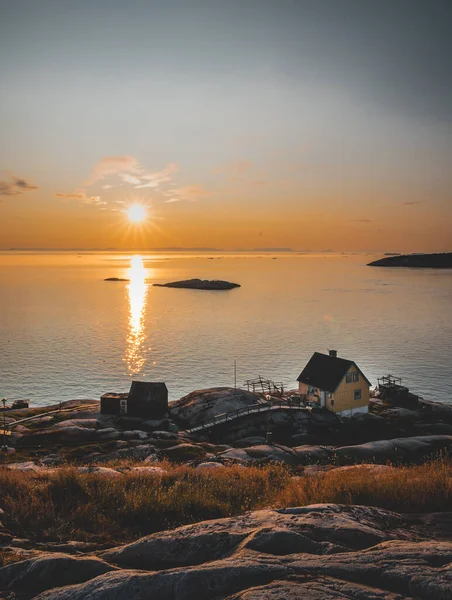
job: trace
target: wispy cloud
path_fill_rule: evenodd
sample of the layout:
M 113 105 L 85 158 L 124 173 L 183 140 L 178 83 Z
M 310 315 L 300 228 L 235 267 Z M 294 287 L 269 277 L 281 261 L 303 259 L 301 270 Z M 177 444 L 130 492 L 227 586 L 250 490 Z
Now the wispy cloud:
M 409 201 L 402 203 L 406 206 L 414 205 L 419 204 L 422 202 L 420 201 Z
M 103 204 L 106 202 L 101 202 L 100 196 L 88 196 L 84 190 L 78 190 L 72 193 L 56 193 L 55 196 L 57 197 L 69 199 L 75 199 L 85 203 Z
M 119 176 L 124 182 L 128 183 L 133 185 L 140 186 L 141 182 L 141 179 L 135 176 L 128 173 L 120 173 Z
M 133 174 L 137 174 L 144 171 L 135 156 L 107 156 L 98 161 L 94 167 L 92 174 L 86 183 L 86 185 L 91 185 L 96 182 L 105 178 L 105 176 L 123 173 Z
M 28 192 L 37 190 L 39 187 L 29 182 L 22 178 L 10 175 L 7 181 L 0 181 L 0 195 L 9 196 L 15 196 L 24 194 Z
M 201 185 L 187 185 L 179 188 L 171 189 L 172 197 L 164 202 L 174 202 L 184 200 L 194 201 L 202 197 L 209 196 L 209 192 Z
M 368 219 L 356 219 L 354 220 L 353 221 L 353 222 L 362 223 L 369 223 L 372 221 Z
M 174 163 L 170 163 L 166 167 L 159 171 L 150 171 L 143 167 L 135 156 L 111 156 L 105 157 L 98 161 L 94 167 L 91 175 L 85 184 L 88 187 L 108 177 L 118 177 L 122 182 L 132 185 L 137 189 L 148 188 L 156 188 L 172 180 L 172 174 L 178 171 L 179 167 Z M 102 185 L 102 189 L 110 189 L 116 187 L 111 183 Z
M 146 182 L 136 186 L 137 189 L 146 188 L 155 188 L 160 186 L 161 184 L 166 183 L 172 180 L 172 174 L 179 171 L 179 167 L 174 163 L 169 163 L 163 170 L 156 172 L 143 173 L 140 178 Z

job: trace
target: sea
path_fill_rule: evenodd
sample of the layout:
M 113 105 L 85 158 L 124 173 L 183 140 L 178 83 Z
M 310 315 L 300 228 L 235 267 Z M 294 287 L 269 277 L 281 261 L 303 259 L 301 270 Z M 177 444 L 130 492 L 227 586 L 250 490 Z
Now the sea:
M 59 252 L 1 251 L 0 262 L 0 397 L 30 400 L 32 405 L 46 405 L 72 399 L 98 398 L 105 392 L 127 392 L 132 380 L 165 381 L 172 401 L 192 391 L 217 386 L 246 386 L 246 381 L 260 377 L 274 381 L 288 390 L 296 389 L 298 376 L 314 351 L 337 350 L 338 356 L 354 360 L 374 386 L 383 375 L 391 374 L 402 379 L 402 383 L 424 399 L 452 403 L 452 270 L 368 267 L 367 263 L 382 256 L 372 254 L 272 252 Z M 152 284 L 192 278 L 221 279 L 239 283 L 241 287 L 227 291 L 206 291 L 157 287 Z M 112 276 L 129 281 L 104 281 Z

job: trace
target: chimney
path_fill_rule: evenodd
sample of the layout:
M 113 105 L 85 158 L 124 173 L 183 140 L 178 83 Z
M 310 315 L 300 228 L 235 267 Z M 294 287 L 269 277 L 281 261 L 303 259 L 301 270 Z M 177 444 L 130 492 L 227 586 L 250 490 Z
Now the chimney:
M 329 356 L 335 358 L 337 357 L 337 350 L 329 350 Z

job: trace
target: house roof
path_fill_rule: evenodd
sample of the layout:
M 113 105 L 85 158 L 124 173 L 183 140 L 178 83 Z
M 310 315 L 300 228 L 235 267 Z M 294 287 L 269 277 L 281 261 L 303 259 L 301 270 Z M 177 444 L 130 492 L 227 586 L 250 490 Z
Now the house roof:
M 137 402 L 141 403 L 146 402 L 152 402 L 155 397 L 163 392 L 167 393 L 167 388 L 165 383 L 161 382 L 151 382 L 133 381 L 131 385 L 129 393 L 128 400 L 132 402 Z
M 351 366 L 355 365 L 369 385 L 372 385 L 359 368 L 353 361 L 337 357 L 315 352 L 301 373 L 297 380 L 301 382 L 329 392 L 334 392 Z

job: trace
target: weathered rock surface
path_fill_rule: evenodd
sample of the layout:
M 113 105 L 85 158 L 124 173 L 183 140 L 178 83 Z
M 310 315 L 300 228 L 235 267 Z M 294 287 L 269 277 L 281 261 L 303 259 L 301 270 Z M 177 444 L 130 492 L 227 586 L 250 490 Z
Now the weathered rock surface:
M 162 455 L 163 455 L 172 461 L 179 462 L 183 462 L 202 459 L 206 457 L 206 452 L 203 448 L 198 445 L 190 444 L 186 443 L 182 443 L 175 446 L 169 447 L 161 450 Z
M 173 418 L 185 424 L 189 427 L 193 427 L 206 421 L 212 420 L 216 415 L 243 408 L 253 404 L 259 403 L 260 399 L 257 395 L 250 392 L 233 388 L 224 387 L 220 388 L 213 388 L 202 390 L 192 392 L 171 405 L 170 412 Z
M 149 598 L 164 600 L 293 600 L 297 599 L 316 600 L 450 600 L 452 593 L 452 514 L 409 517 L 370 507 L 324 504 L 283 510 L 262 510 L 227 519 L 203 522 L 148 536 L 129 544 L 98 553 L 100 558 L 89 557 L 82 559 L 59 554 L 29 559 L 0 569 L 0 581 L 5 589 L 15 593 L 27 593 L 24 597 L 47 600 L 142 600 Z M 442 537 L 436 537 L 438 526 L 442 522 Z M 62 569 L 62 560 L 69 561 L 67 570 Z M 86 568 L 81 569 L 82 560 L 86 560 Z
M 241 449 L 232 449 L 218 455 L 219 459 L 235 459 L 248 461 L 249 460 L 260 462 L 283 462 L 287 464 L 299 464 L 298 457 L 292 448 L 287 447 L 280 445 L 267 445 L 263 444 Z
M 405 460 L 414 460 L 428 456 L 445 449 L 452 449 L 452 436 L 442 435 L 434 435 L 430 436 L 420 436 L 377 441 L 354 446 L 347 446 L 336 448 L 335 452 L 339 461 L 348 463 L 359 462 L 381 462 Z
M 115 569 L 116 568 L 95 557 L 83 558 L 77 558 L 69 555 L 58 553 L 46 554 L 20 562 L 8 565 L 0 569 L 0 590 L 28 591 L 35 595 L 38 591 L 69 585 L 86 581 Z
M 416 461 L 436 454 L 442 450 L 452 450 L 452 436 L 444 435 L 431 435 L 383 440 L 350 446 L 337 447 L 329 446 L 315 446 L 305 445 L 292 448 L 277 444 L 253 446 L 246 448 L 232 448 L 217 455 L 220 460 L 232 460 L 240 462 L 282 462 L 292 465 L 330 464 L 332 462 L 348 465 L 370 462 L 384 464 L 390 461 L 395 463 Z

